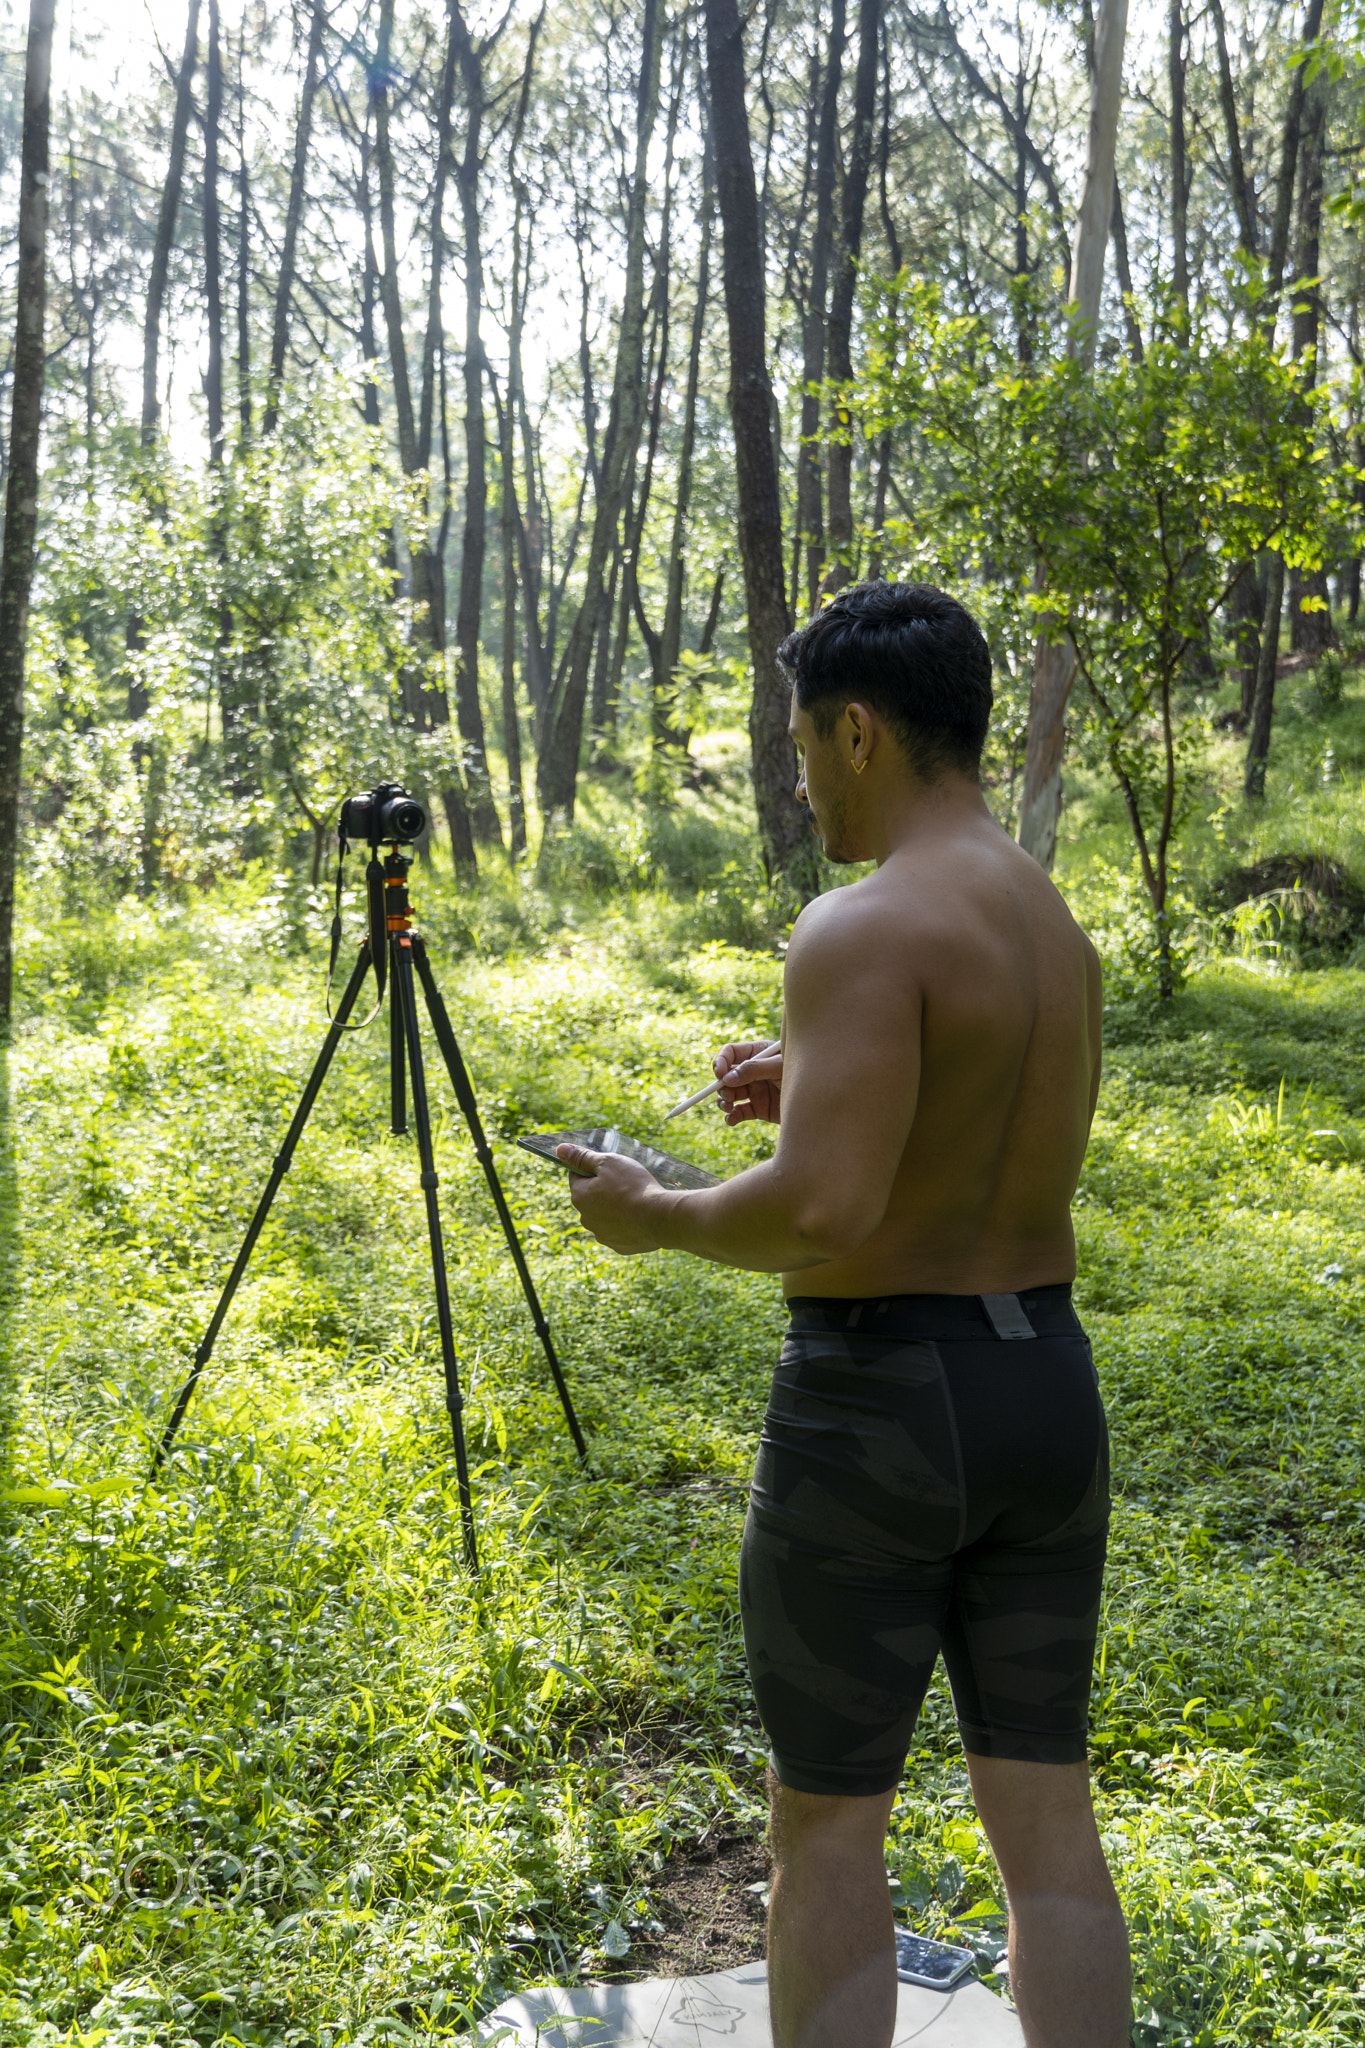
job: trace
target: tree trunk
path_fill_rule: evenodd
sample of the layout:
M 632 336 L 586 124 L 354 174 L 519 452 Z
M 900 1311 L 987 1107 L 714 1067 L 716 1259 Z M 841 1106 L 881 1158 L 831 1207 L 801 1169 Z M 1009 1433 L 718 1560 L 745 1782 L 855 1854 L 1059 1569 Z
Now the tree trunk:
M 373 220 L 370 169 L 371 146 L 367 122 L 361 145 L 361 170 L 359 192 L 363 244 L 360 316 L 361 322 L 362 386 L 361 403 L 366 427 L 377 428 L 380 423 L 378 388 L 378 345 L 374 317 L 378 283 L 374 251 Z
M 814 893 L 816 869 L 807 813 L 795 800 L 796 756 L 787 728 L 791 691 L 776 662 L 776 649 L 791 628 L 785 590 L 779 486 L 771 426 L 772 396 L 766 357 L 763 255 L 746 105 L 742 35 L 736 0 L 705 0 L 705 27 L 730 360 L 729 397 L 735 444 L 737 512 L 754 683 L 750 725 L 755 802 L 769 881 L 788 875 L 801 893 Z
M 515 423 L 509 390 L 508 401 L 498 409 L 501 484 L 502 616 L 501 705 L 504 749 L 508 766 L 510 850 L 514 862 L 524 855 L 527 846 L 520 728 L 516 684 L 516 642 L 518 609 L 517 560 L 518 519 L 514 471 Z
M 1243 729 L 1249 728 L 1253 712 L 1261 642 L 1261 625 L 1264 612 L 1264 598 L 1255 562 L 1248 562 L 1243 568 L 1230 594 L 1229 610 L 1233 623 L 1233 641 L 1237 656 L 1240 687 L 1240 713 Z
M 1302 134 L 1296 276 L 1293 293 L 1292 344 L 1305 394 L 1316 386 L 1321 318 L 1320 248 L 1327 77 L 1323 70 L 1307 86 Z M 1338 643 L 1332 621 L 1325 568 L 1306 570 L 1295 567 L 1290 574 L 1290 649 L 1317 657 Z
M 681 38 L 677 46 L 665 152 L 664 191 L 656 248 L 653 325 L 648 350 L 649 423 L 644 468 L 637 494 L 628 491 L 625 547 L 623 553 L 624 593 L 623 620 L 634 614 L 647 650 L 651 671 L 651 750 L 656 753 L 673 741 L 668 709 L 672 668 L 666 667 L 662 636 L 647 618 L 639 585 L 639 560 L 651 496 L 668 380 L 670 337 L 673 181 L 674 150 L 684 82 L 685 45 Z M 676 532 L 678 499 L 690 490 L 691 446 L 684 445 L 674 503 Z M 619 669 L 609 699 L 613 736 L 619 711 Z M 707 174 L 704 170 L 704 207 L 706 203 Z M 624 634 L 620 646 L 624 663 Z M 689 441 L 685 422 L 684 443 Z M 689 472 L 684 485 L 682 470 Z M 593 724 L 600 727 L 595 711 Z
M 1122 298 L 1126 340 L 1131 361 L 1140 366 L 1144 360 L 1144 348 L 1140 326 L 1137 319 L 1121 190 L 1116 171 L 1114 183 L 1110 233 L 1114 254 L 1116 277 Z
M 879 205 L 883 234 L 886 242 L 888 271 L 892 278 L 899 276 L 903 263 L 902 249 L 890 207 L 888 180 L 892 119 L 892 88 L 889 44 L 883 21 L 882 52 L 882 108 L 878 152 Z M 869 580 L 879 580 L 883 573 L 884 526 L 891 476 L 892 434 L 888 427 L 879 437 L 873 515 L 873 532 L 867 570 Z
M 540 721 L 548 695 L 547 652 L 542 630 L 540 606 L 544 556 L 544 526 L 540 515 L 535 436 L 525 392 L 521 348 L 531 260 L 531 230 L 529 216 L 529 196 L 524 180 L 515 180 L 513 247 L 513 302 L 508 341 L 508 410 L 521 434 L 526 511 L 517 518 L 518 555 L 523 600 L 525 685 L 534 721 Z M 522 216 L 528 216 L 524 262 L 520 239 Z
M 143 336 L 141 446 L 148 451 L 155 444 L 159 415 L 159 346 L 169 267 L 182 189 L 188 126 L 192 107 L 191 86 L 197 59 L 199 0 L 189 0 L 185 47 L 178 76 L 167 172 L 160 200 L 149 277 Z
M 371 96 L 375 115 L 375 165 L 378 179 L 381 233 L 384 267 L 379 281 L 388 345 L 400 459 L 405 474 L 414 475 L 426 465 L 420 462 L 404 332 L 398 274 L 394 164 L 390 132 L 388 83 L 393 35 L 394 0 L 380 0 L 378 49 L 376 59 L 377 83 Z M 423 510 L 421 532 L 413 549 L 414 595 L 419 604 L 425 599 L 426 636 L 434 653 L 444 650 L 444 586 L 440 566 L 431 555 Z M 452 858 L 457 868 L 472 873 L 478 866 L 473 833 L 461 779 L 454 769 L 444 771 L 441 797 L 451 838 Z M 449 706 L 444 684 L 423 692 L 432 724 L 437 728 L 449 725 Z M 448 148 L 438 149 L 433 206 L 438 205 L 448 161 Z M 432 248 L 432 261 L 438 261 L 439 249 Z
M 628 643 L 631 608 L 628 594 L 623 582 L 619 597 L 615 601 L 615 631 L 611 645 L 611 655 L 605 683 L 603 729 L 609 742 L 613 741 L 618 730 L 620 698 L 625 656 Z
M 480 153 L 485 102 L 482 52 L 473 45 L 458 0 L 450 0 L 450 22 L 465 92 L 467 124 L 464 153 L 457 170 L 464 236 L 466 315 L 464 360 L 466 483 L 460 590 L 456 629 L 456 699 L 458 724 L 465 747 L 465 774 L 476 839 L 502 850 L 502 831 L 491 788 L 479 687 L 479 655 L 487 518 L 486 429 L 483 392 L 484 370 L 481 319 L 484 286 L 479 199 Z
M 1096 17 L 1087 156 L 1071 264 L 1070 293 L 1073 317 L 1071 342 L 1087 369 L 1093 364 L 1107 246 L 1113 207 L 1117 131 L 1122 91 L 1122 67 L 1128 0 L 1101 0 Z M 1035 651 L 1018 841 L 1049 873 L 1053 862 L 1060 809 L 1066 709 L 1075 672 L 1075 648 L 1068 637 L 1058 643 L 1041 633 Z
M 686 539 L 691 500 L 701 352 L 708 303 L 714 194 L 710 139 L 707 134 L 704 144 L 701 232 L 696 293 L 690 337 L 682 435 L 673 513 L 664 619 L 660 639 L 659 667 L 666 692 L 673 689 L 681 654 L 686 568 Z M 672 726 L 671 713 L 666 713 L 664 722 Z
M 253 431 L 253 410 L 251 384 L 250 317 L 250 192 L 245 117 L 245 25 L 244 21 L 238 44 L 237 81 L 238 215 L 237 260 L 237 369 L 239 422 L 242 448 L 249 445 Z
M 831 0 L 831 15 L 817 132 L 815 178 L 815 219 L 811 252 L 810 279 L 804 318 L 801 424 L 797 458 L 797 549 L 805 553 L 807 609 L 815 610 L 825 555 L 822 508 L 820 430 L 822 407 L 820 389 L 825 374 L 827 279 L 833 229 L 833 205 L 838 134 L 837 111 L 845 40 L 845 0 Z
M 1113 201 L 1117 133 L 1122 94 L 1122 68 L 1126 32 L 1127 0 L 1101 0 L 1096 15 L 1087 156 L 1071 261 L 1070 291 L 1079 330 L 1075 345 L 1087 370 L 1093 364 Z
M 661 35 L 660 0 L 644 0 L 641 65 L 637 98 L 635 159 L 629 200 L 624 292 L 618 333 L 611 413 L 599 467 L 599 481 L 582 600 L 570 635 L 563 688 L 549 718 L 536 772 L 547 843 L 559 821 L 572 821 L 594 636 L 607 560 L 619 532 L 628 475 L 637 449 L 644 408 L 642 365 L 646 302 L 643 286 L 647 192 L 647 155 L 658 99 Z
M 1172 287 L 1176 302 L 1187 318 L 1189 310 L 1188 223 L 1187 215 L 1188 183 L 1185 108 L 1185 27 L 1182 0 L 1168 0 L 1168 74 L 1170 94 L 1169 166 L 1171 197 Z
M 225 428 L 223 394 L 224 332 L 222 281 L 222 235 L 219 190 L 222 95 L 221 29 L 218 0 L 208 0 L 202 216 L 207 342 L 207 360 L 204 384 L 208 424 L 209 462 L 216 502 L 211 519 L 210 550 L 224 573 L 228 557 L 227 512 L 222 483 L 225 451 Z M 223 745 L 229 781 L 235 792 L 245 794 L 249 778 L 246 740 L 247 706 L 244 700 L 242 671 L 226 657 L 233 633 L 232 612 L 224 602 L 218 612 L 217 688 Z
M 501 483 L 502 597 L 502 714 L 504 745 L 508 768 L 510 851 L 514 862 L 526 854 L 527 840 L 520 723 L 516 684 L 516 639 L 518 604 L 518 560 L 525 562 L 529 552 L 526 529 L 518 508 L 515 475 L 515 451 L 519 408 L 524 412 L 521 366 L 521 343 L 527 287 L 522 280 L 522 216 L 527 203 L 524 183 L 515 173 L 534 72 L 536 47 L 544 18 L 545 0 L 530 29 L 517 112 L 508 151 L 508 177 L 514 193 L 507 394 L 498 416 Z M 539 655 L 538 579 L 533 605 L 534 635 L 528 625 L 524 665 L 530 675 L 533 639 Z M 527 505 L 533 501 L 535 485 L 533 463 L 527 461 Z M 529 271 L 529 231 L 526 263 Z
M 1259 251 L 1254 198 L 1245 168 L 1234 86 L 1227 45 L 1226 26 L 1222 0 L 1208 0 L 1214 25 L 1219 76 L 1219 91 L 1228 151 L 1230 186 L 1238 222 L 1241 247 L 1247 256 L 1254 258 Z
M 145 457 L 155 448 L 159 419 L 159 346 L 170 262 L 182 190 L 188 126 L 192 108 L 191 85 L 197 57 L 199 0 L 189 0 L 186 41 L 177 81 L 168 166 L 159 206 L 149 276 L 143 336 L 141 447 Z M 131 671 L 128 688 L 128 714 L 131 721 L 143 718 L 148 708 L 148 694 L 139 672 Z M 165 508 L 160 484 L 147 473 L 141 482 L 147 509 L 157 515 Z M 126 645 L 134 653 L 143 645 L 142 620 L 133 612 L 126 624 Z
M 12 1017 L 13 933 L 22 755 L 27 628 L 35 555 L 38 497 L 38 464 L 45 368 L 46 249 L 49 151 L 49 81 L 55 0 L 32 0 L 27 37 L 21 164 L 16 332 L 5 522 L 0 552 L 0 1039 L 9 1039 Z
M 1304 101 L 1306 63 L 1300 62 L 1292 68 L 1281 139 L 1280 158 L 1268 258 L 1265 321 L 1269 332 L 1274 331 L 1288 250 Z M 1305 49 L 1316 41 L 1321 31 L 1324 0 L 1307 0 L 1301 46 Z
M 1016 309 L 1016 353 L 1021 364 L 1031 363 L 1034 355 L 1034 324 L 1026 292 L 1031 270 L 1028 229 L 1028 209 L 1030 166 L 1021 142 L 1025 127 L 1025 93 L 1027 80 L 1024 65 L 1020 60 L 1015 76 L 1015 111 L 1017 127 L 1014 139 L 1014 189 L 1013 193 L 1014 259 L 1013 273 L 1018 297 Z
M 852 379 L 851 337 L 853 305 L 861 253 L 864 208 L 872 157 L 882 0 L 859 0 L 859 54 L 855 80 L 853 129 L 844 181 L 839 257 L 830 310 L 828 341 L 829 377 L 844 385 Z M 835 405 L 835 430 L 828 453 L 829 556 L 825 579 L 825 590 L 835 591 L 851 580 L 857 570 L 851 494 L 852 462 L 852 417 L 846 405 Z
M 619 543 L 613 549 L 610 579 L 601 592 L 593 662 L 590 705 L 590 730 L 605 737 L 609 724 L 609 698 L 612 657 L 613 631 L 616 614 L 616 600 L 621 568 L 622 552 Z M 614 731 L 615 719 L 610 719 Z
M 202 212 L 207 338 L 207 365 L 204 385 L 208 419 L 210 465 L 220 469 L 224 454 L 222 252 L 219 198 L 219 152 L 222 117 L 222 79 L 220 29 L 218 0 L 208 0 L 207 78 L 204 129 L 203 200 Z
M 262 433 L 272 435 L 277 422 L 280 392 L 288 349 L 291 303 L 295 275 L 298 236 L 303 214 L 313 111 L 326 19 L 322 0 L 312 0 L 310 30 L 296 127 L 292 168 L 279 273 L 273 311 L 269 383 Z
M 389 86 L 395 0 L 380 0 L 378 49 L 376 55 L 376 83 L 371 97 L 375 116 L 375 163 L 378 179 L 383 268 L 379 278 L 380 297 L 385 320 L 401 464 L 406 475 L 415 474 L 418 468 L 417 442 L 398 278 L 395 179 L 389 118 Z M 444 176 L 445 152 L 438 151 L 436 177 L 438 184 Z
M 1285 574 L 1283 557 L 1276 552 L 1269 557 L 1266 603 L 1253 703 L 1244 781 L 1245 799 L 1254 802 L 1263 799 L 1272 719 Z

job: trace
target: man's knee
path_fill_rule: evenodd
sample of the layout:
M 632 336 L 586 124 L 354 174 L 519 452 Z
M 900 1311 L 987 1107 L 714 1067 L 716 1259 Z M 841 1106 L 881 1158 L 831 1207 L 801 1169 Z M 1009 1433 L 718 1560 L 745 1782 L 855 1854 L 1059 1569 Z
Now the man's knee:
M 825 1846 L 843 1844 L 853 1849 L 883 1842 L 895 1795 L 894 1791 L 868 1796 L 812 1794 L 784 1786 L 770 1768 L 768 1775 L 772 1848 L 777 1860 L 800 1851 L 804 1845 L 818 1841 Z
M 1094 1815 L 1088 1766 L 1026 1763 L 972 1756 L 968 1760 L 975 1804 L 1008 1887 L 1076 1888 L 1082 1895 L 1107 1886 L 1108 1876 Z

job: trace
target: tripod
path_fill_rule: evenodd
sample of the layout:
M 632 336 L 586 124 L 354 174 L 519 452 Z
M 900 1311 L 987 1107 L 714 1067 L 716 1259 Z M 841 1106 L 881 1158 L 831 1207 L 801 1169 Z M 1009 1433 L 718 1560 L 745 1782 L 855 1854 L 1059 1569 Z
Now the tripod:
M 375 855 L 367 869 L 370 926 L 242 1244 L 154 1456 L 148 1479 L 154 1479 L 171 1447 L 245 1271 L 372 964 L 375 970 L 380 1005 L 390 978 L 390 1126 L 395 1135 L 407 1132 L 408 1075 L 430 1246 L 446 1395 L 454 1448 L 465 1558 L 472 1574 L 479 1570 L 462 1412 L 464 1404 L 454 1344 L 414 974 L 421 983 L 428 1016 L 481 1165 L 578 1454 L 586 1459 L 587 1449 L 554 1346 L 482 1126 L 472 1085 L 420 934 L 414 932 L 405 879 L 412 862 L 393 846 L 382 866 Z

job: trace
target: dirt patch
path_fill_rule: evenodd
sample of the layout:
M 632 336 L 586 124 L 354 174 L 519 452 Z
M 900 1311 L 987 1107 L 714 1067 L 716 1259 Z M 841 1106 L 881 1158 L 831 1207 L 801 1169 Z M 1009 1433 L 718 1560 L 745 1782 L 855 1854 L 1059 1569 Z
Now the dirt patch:
M 628 1981 L 657 1977 L 677 1978 L 736 1968 L 764 1958 L 766 1909 L 760 1892 L 749 1888 L 768 1884 L 767 1857 L 762 1842 L 746 1837 L 721 1835 L 717 1840 L 687 1849 L 675 1849 L 649 1888 L 654 1910 L 665 1931 L 650 1941 L 638 1935 L 618 1970 L 601 1973 L 603 1981 Z

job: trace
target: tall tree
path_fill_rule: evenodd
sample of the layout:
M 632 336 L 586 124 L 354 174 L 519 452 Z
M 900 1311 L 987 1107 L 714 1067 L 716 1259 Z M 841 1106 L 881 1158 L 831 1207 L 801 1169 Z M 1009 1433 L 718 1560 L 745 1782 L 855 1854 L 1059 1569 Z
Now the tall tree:
M 221 469 L 224 452 L 223 370 L 222 234 L 219 195 L 219 172 L 222 123 L 222 75 L 219 0 L 208 0 L 208 34 L 204 140 L 202 220 L 207 336 L 207 361 L 204 386 L 208 416 L 210 465 Z
M 1292 315 L 1292 346 L 1305 394 L 1312 393 L 1317 383 L 1322 307 L 1320 268 L 1324 157 L 1329 80 L 1323 65 L 1307 85 L 1301 145 L 1296 270 Z M 1311 570 L 1296 568 L 1289 573 L 1291 650 L 1318 655 L 1337 642 L 1329 604 L 1326 570 L 1321 567 Z
M 1309 55 L 1321 32 L 1324 0 L 1307 0 L 1299 50 L 1292 66 L 1281 135 L 1274 211 L 1271 226 L 1267 266 L 1265 318 L 1269 329 L 1273 333 L 1288 254 L 1299 153 Z
M 159 379 L 159 349 L 170 262 L 182 192 L 187 138 L 192 105 L 192 83 L 197 61 L 199 0 L 189 0 L 185 46 L 178 72 L 167 170 L 160 198 L 148 283 L 143 335 L 141 435 L 143 449 L 150 449 L 155 442 L 160 410 Z
M 1283 600 L 1286 576 L 1283 555 L 1274 551 L 1268 558 L 1266 605 L 1260 643 L 1258 665 L 1252 702 L 1248 746 L 1244 777 L 1244 794 L 1250 803 L 1263 799 L 1272 721 Z
M 745 94 L 744 52 L 737 0 L 704 0 L 707 58 L 718 208 L 722 224 L 723 276 L 730 358 L 729 399 L 734 438 L 739 541 L 744 571 L 753 692 L 749 723 L 755 800 L 768 879 L 789 876 L 802 891 L 813 887 L 813 848 L 808 817 L 795 798 L 796 755 L 788 730 L 790 691 L 776 660 L 777 648 L 790 629 L 785 587 L 778 473 L 772 433 L 772 393 L 766 354 L 763 250 Z
M 522 222 L 526 201 L 524 181 L 519 177 L 519 160 L 546 1 L 531 24 L 516 114 L 508 147 L 508 180 L 514 194 L 508 333 L 508 377 L 506 403 L 498 407 L 501 508 L 502 571 L 502 715 L 504 746 L 508 769 L 510 849 L 514 862 L 525 853 L 527 844 L 516 660 L 519 570 L 529 552 L 517 498 L 515 460 L 518 408 L 524 405 L 521 366 L 521 344 L 529 282 L 529 245 L 523 262 Z M 526 637 L 526 664 L 529 669 L 532 657 L 529 630 Z M 534 492 L 533 470 L 527 477 L 528 500 Z M 535 616 L 538 652 L 538 610 Z
M 1292 66 L 1281 133 L 1274 211 L 1271 221 L 1262 318 L 1268 338 L 1274 337 L 1289 246 L 1298 168 L 1309 52 L 1321 32 L 1324 0 L 1307 0 L 1297 63 Z M 1273 713 L 1275 678 L 1281 632 L 1286 571 L 1282 555 L 1271 553 L 1266 566 L 1264 614 L 1260 626 L 1255 678 L 1249 689 L 1248 660 L 1243 670 L 1242 701 L 1249 714 L 1249 738 L 1244 790 L 1248 801 L 1257 801 L 1263 794 Z M 1243 582 L 1243 604 L 1251 602 Z
M 819 103 L 814 174 L 815 214 L 803 323 L 802 400 L 797 465 L 796 550 L 805 554 L 807 605 L 813 610 L 817 600 L 824 555 L 820 430 L 822 410 L 820 387 L 825 374 L 828 276 L 833 228 L 838 134 L 838 104 L 845 40 L 845 0 L 831 0 L 831 16 Z
M 449 0 L 451 37 L 463 83 L 466 117 L 465 145 L 456 170 L 463 226 L 465 281 L 465 343 L 464 352 L 466 492 L 459 600 L 456 627 L 456 695 L 458 724 L 465 747 L 466 785 L 477 839 L 502 848 L 501 828 L 491 790 L 478 682 L 487 516 L 486 429 L 483 393 L 485 370 L 481 323 L 484 289 L 479 183 L 486 98 L 485 62 L 502 29 L 476 44 L 471 38 L 459 0 Z M 438 273 L 440 223 L 434 214 L 432 261 L 433 277 Z
M 1208 0 L 1214 28 L 1220 104 L 1227 150 L 1228 183 L 1238 224 L 1239 247 L 1249 263 L 1259 256 L 1259 236 L 1255 195 L 1247 172 L 1222 0 Z M 1240 720 L 1248 726 L 1254 714 L 1265 602 L 1255 562 L 1245 563 L 1230 594 L 1229 610 L 1240 681 Z
M 253 429 L 253 407 L 251 385 L 251 348 L 250 287 L 251 265 L 250 225 L 250 186 L 246 123 L 245 66 L 246 62 L 245 2 L 238 40 L 237 69 L 238 221 L 236 290 L 238 407 L 242 446 L 250 442 Z
M 143 329 L 141 445 L 145 457 L 155 449 L 160 412 L 159 353 L 170 262 L 182 194 L 187 137 L 192 105 L 192 82 L 197 60 L 199 0 L 189 0 L 185 46 L 177 78 L 168 163 L 160 198 L 150 266 Z M 148 694 L 140 668 L 130 664 L 128 691 L 128 717 L 141 720 L 148 708 Z M 163 510 L 161 489 L 150 472 L 142 482 L 148 509 L 155 514 Z M 126 637 L 130 653 L 142 646 L 143 623 L 134 611 L 128 618 Z
M 39 451 L 45 371 L 46 259 L 49 167 L 49 83 L 55 0 L 32 0 L 27 36 L 21 166 L 17 303 L 5 524 L 0 551 L 0 1037 L 9 1037 L 12 1013 L 13 931 L 24 713 L 24 690 L 28 618 L 35 558 Z
M 1167 49 L 1170 98 L 1169 134 L 1170 210 L 1172 250 L 1172 291 L 1178 306 L 1189 315 L 1188 204 L 1189 185 L 1185 101 L 1186 75 L 1185 37 L 1186 31 L 1182 0 L 1169 0 Z
M 292 167 L 278 277 L 273 309 L 269 377 L 263 432 L 268 438 L 275 430 L 289 342 L 290 316 L 297 262 L 298 238 L 303 215 L 314 106 L 327 16 L 321 0 L 312 0 L 308 43 L 295 132 Z
M 853 125 L 844 180 L 838 262 L 830 309 L 828 341 L 829 377 L 836 385 L 852 379 L 852 315 L 862 245 L 863 217 L 872 158 L 881 24 L 881 0 L 859 0 L 859 55 L 855 78 Z M 852 466 L 851 416 L 846 407 L 836 405 L 834 434 L 828 450 L 829 553 L 824 587 L 833 591 L 852 579 L 856 568 L 851 488 Z
M 383 268 L 378 281 L 385 324 L 400 460 L 404 473 L 413 477 L 426 471 L 431 448 L 419 449 L 403 320 L 397 243 L 396 182 L 390 123 L 394 0 L 379 0 L 379 40 L 370 100 L 374 117 L 374 163 L 377 176 Z M 432 655 L 443 655 L 445 647 L 445 605 L 442 567 L 431 549 L 424 504 L 411 548 L 414 594 Z M 460 772 L 452 766 L 443 771 L 441 797 L 456 866 L 472 873 L 477 859 L 469 808 Z M 438 143 L 432 201 L 434 229 L 433 264 L 438 262 L 441 248 L 440 213 L 449 161 L 450 97 L 453 87 L 453 44 L 448 42 L 437 121 Z M 443 683 L 428 686 L 417 699 L 408 689 L 408 713 L 419 721 L 425 711 L 437 729 L 449 726 L 449 703 Z M 439 271 L 435 293 L 439 308 Z
M 656 632 L 646 616 L 637 576 L 632 572 L 632 590 L 636 613 L 651 661 L 653 688 L 652 738 L 655 746 L 680 744 L 681 737 L 676 718 L 676 679 L 681 653 L 688 528 L 692 492 L 701 355 L 710 287 L 710 266 L 714 197 L 709 125 L 704 132 L 701 232 L 695 300 L 689 342 L 682 429 L 667 564 L 665 607 L 661 628 Z
M 645 0 L 637 94 L 634 166 L 629 189 L 624 290 L 619 321 L 610 414 L 602 449 L 592 532 L 581 600 L 566 650 L 564 683 L 547 722 L 537 768 L 538 791 L 548 836 L 555 822 L 572 820 L 592 654 L 607 561 L 617 540 L 644 414 L 643 345 L 647 307 L 644 278 L 648 151 L 658 102 L 662 27 L 660 0 Z
M 1116 150 L 1128 0 L 1101 0 L 1096 12 L 1087 155 L 1071 265 L 1070 296 L 1073 312 L 1071 343 L 1087 366 L 1093 362 L 1114 193 Z M 1053 861 L 1060 807 L 1066 709 L 1076 669 L 1076 649 L 1069 636 L 1054 638 L 1044 631 L 1035 648 L 1018 842 L 1049 872 Z
M 202 213 L 207 353 L 204 387 L 208 420 L 209 462 L 215 497 L 210 529 L 210 548 L 225 578 L 228 555 L 226 506 L 223 495 L 225 428 L 223 393 L 224 325 L 222 282 L 222 227 L 219 188 L 222 123 L 222 51 L 219 0 L 208 0 Z M 248 714 L 242 669 L 228 655 L 233 631 L 232 613 L 225 599 L 219 605 L 218 649 L 216 658 L 218 697 L 223 742 L 233 786 L 241 794 L 247 787 L 246 731 Z
M 1258 252 L 1258 234 L 1254 194 L 1246 172 L 1241 130 L 1228 46 L 1226 24 L 1222 0 L 1209 0 L 1209 12 L 1214 23 L 1219 85 L 1219 97 L 1227 146 L 1229 184 L 1238 222 L 1240 246 L 1247 257 L 1254 259 Z

